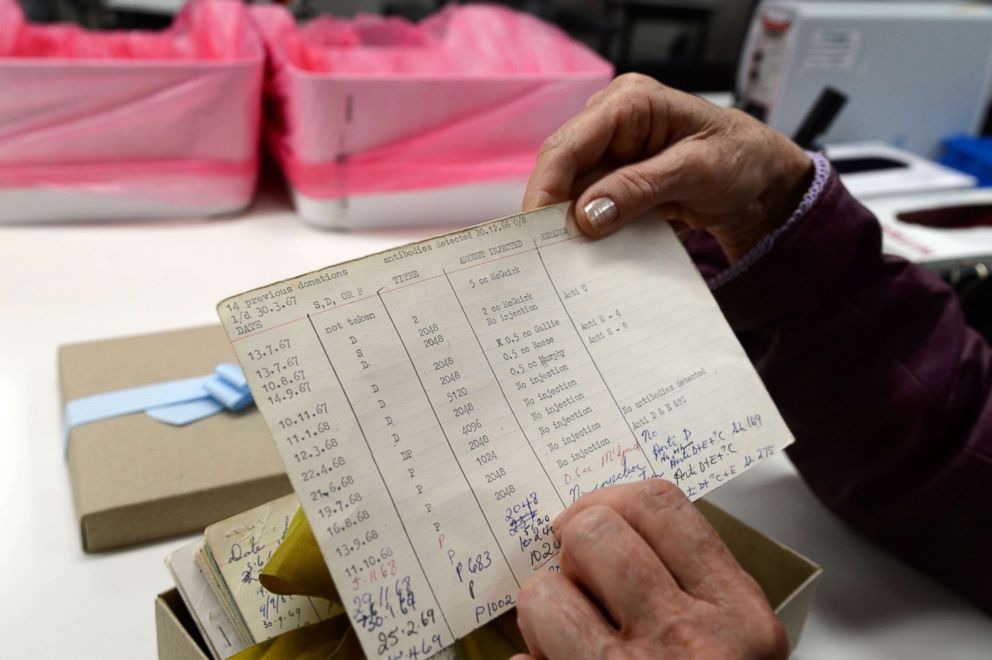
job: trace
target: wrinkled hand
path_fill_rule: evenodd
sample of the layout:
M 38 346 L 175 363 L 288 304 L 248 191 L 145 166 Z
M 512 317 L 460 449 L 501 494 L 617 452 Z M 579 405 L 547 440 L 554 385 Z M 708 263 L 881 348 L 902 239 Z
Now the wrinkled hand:
M 591 97 L 584 110 L 544 141 L 522 203 L 524 211 L 578 197 L 575 215 L 581 230 L 593 236 L 604 236 L 652 208 L 659 207 L 666 219 L 679 222 L 695 230 L 706 230 L 715 237 L 732 263 L 748 252 L 758 241 L 783 223 L 799 203 L 813 176 L 812 162 L 795 143 L 740 111 L 720 108 L 697 97 L 671 89 L 644 75 L 629 74 L 616 78 L 607 88 Z
M 568 660 L 584 658 L 679 659 L 784 659 L 788 652 L 786 635 L 758 585 L 738 564 L 715 531 L 675 485 L 656 479 L 597 490 L 583 497 L 560 516 L 555 525 L 561 544 L 561 573 L 541 573 L 523 586 L 517 603 L 518 623 L 531 655 L 516 656 L 515 660 L 523 660 L 531 657 Z

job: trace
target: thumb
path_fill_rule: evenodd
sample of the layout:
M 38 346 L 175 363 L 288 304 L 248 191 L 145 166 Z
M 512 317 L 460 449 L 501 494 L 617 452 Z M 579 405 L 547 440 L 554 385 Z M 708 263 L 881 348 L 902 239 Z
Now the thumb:
M 577 223 L 584 233 L 595 237 L 606 236 L 653 208 L 665 205 L 672 211 L 672 202 L 685 198 L 689 188 L 698 186 L 698 179 L 691 187 L 686 175 L 688 164 L 700 159 L 691 151 L 677 145 L 646 160 L 617 169 L 601 178 L 586 189 L 578 198 L 574 212 Z

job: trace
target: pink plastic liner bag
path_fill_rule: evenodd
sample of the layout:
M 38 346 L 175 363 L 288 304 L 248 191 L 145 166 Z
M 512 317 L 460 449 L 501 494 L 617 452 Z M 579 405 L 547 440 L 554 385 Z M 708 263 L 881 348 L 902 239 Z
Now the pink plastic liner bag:
M 265 49 L 243 5 L 225 0 L 196 0 L 186 4 L 171 27 L 161 32 L 91 32 L 69 25 L 36 26 L 26 22 L 15 0 L 0 0 L 0 189 L 35 188 L 72 191 L 127 200 L 217 210 L 232 210 L 250 203 L 257 175 Z
M 581 108 L 590 95 L 607 84 L 612 75 L 611 65 L 555 27 L 531 16 L 495 6 L 477 5 L 451 6 L 415 25 L 399 19 L 363 16 L 347 21 L 324 16 L 299 28 L 281 6 L 252 6 L 252 15 L 262 33 L 269 55 L 267 138 L 291 185 L 300 193 L 324 200 L 354 195 L 402 191 L 526 177 L 534 165 L 537 151 L 544 139 Z

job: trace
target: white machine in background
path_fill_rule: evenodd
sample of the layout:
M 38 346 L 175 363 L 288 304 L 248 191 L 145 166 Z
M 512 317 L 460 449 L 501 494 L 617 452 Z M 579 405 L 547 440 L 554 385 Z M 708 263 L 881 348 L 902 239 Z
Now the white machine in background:
M 742 107 L 786 135 L 793 136 L 817 98 L 829 86 L 847 96 L 846 105 L 821 139 L 826 144 L 867 140 L 879 140 L 929 158 L 937 157 L 942 139 L 954 133 L 975 133 L 985 116 L 992 80 L 992 8 L 974 4 L 910 2 L 806 2 L 790 0 L 767 0 L 758 8 L 743 51 L 737 85 Z
M 890 196 L 902 196 L 940 191 L 974 188 L 977 183 L 976 178 L 933 161 L 877 141 L 826 145 L 824 153 L 837 170 L 843 183 L 850 193 L 860 201 Z
M 926 266 L 940 273 L 947 273 L 981 264 L 987 271 L 992 269 L 992 189 L 972 189 L 915 194 L 911 196 L 894 196 L 863 200 L 864 204 L 878 219 L 883 231 L 883 251 Z

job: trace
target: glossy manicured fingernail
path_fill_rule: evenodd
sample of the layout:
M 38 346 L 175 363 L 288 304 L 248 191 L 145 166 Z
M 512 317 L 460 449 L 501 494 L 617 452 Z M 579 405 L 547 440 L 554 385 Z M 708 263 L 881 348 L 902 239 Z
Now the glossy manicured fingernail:
M 618 213 L 617 206 L 611 199 L 603 197 L 595 199 L 586 204 L 583 209 L 587 219 L 594 229 L 599 230 L 603 230 L 611 224 L 617 219 Z

